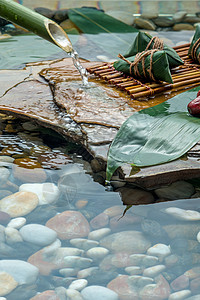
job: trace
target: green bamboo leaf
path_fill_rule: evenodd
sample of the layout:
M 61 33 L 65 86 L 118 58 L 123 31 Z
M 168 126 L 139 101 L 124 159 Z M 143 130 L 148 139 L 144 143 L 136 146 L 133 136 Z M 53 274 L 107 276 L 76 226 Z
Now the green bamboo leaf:
M 134 164 L 134 166 L 143 167 L 165 163 L 176 159 L 180 157 L 184 154 L 194 145 L 200 140 L 200 118 L 191 116 L 187 111 L 187 104 L 196 97 L 199 87 L 178 95 L 165 102 L 153 107 L 145 109 L 135 113 L 129 118 L 124 123 L 121 127 L 112 143 L 108 154 L 107 171 L 107 180 L 109 180 L 116 169 L 126 163 Z
M 126 24 L 108 15 L 103 12 L 98 10 L 85 7 L 81 8 L 77 8 L 69 9 L 68 16 L 69 14 L 69 18 L 82 32 L 87 33 L 93 34 L 102 33 L 121 33 L 134 32 L 138 32 L 138 30 L 133 27 Z

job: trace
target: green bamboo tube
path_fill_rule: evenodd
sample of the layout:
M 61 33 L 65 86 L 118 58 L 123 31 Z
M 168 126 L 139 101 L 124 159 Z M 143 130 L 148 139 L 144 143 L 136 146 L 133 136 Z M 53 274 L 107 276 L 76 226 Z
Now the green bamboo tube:
M 0 0 L 0 16 L 20 26 L 49 41 L 57 45 L 66 52 L 72 52 L 72 46 L 71 42 L 69 38 L 65 32 L 58 24 L 51 20 L 35 12 L 30 9 L 11 0 Z

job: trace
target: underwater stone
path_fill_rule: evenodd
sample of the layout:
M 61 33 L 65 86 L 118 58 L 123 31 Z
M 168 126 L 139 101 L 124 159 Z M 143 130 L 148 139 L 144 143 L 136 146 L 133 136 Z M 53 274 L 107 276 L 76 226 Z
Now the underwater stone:
M 182 300 L 186 298 L 191 295 L 191 291 L 189 290 L 184 290 L 180 291 L 173 293 L 169 296 L 168 300 Z
M 85 279 L 76 279 L 78 280 L 74 280 L 69 286 L 69 289 L 71 289 L 75 290 L 80 291 L 86 287 L 88 283 L 89 282 Z
M 18 285 L 18 282 L 9 274 L 5 272 L 0 272 L 0 296 L 3 296 L 8 294 L 14 290 Z
M 53 230 L 45 226 L 38 224 L 30 224 L 23 226 L 19 231 L 24 241 L 28 242 L 41 246 L 46 246 L 51 244 L 55 241 L 57 237 L 57 233 Z
M 165 268 L 165 265 L 158 265 L 154 266 L 144 269 L 143 274 L 145 276 L 150 277 L 154 277 L 156 276 L 165 270 L 166 266 Z
M 200 213 L 196 211 L 192 210 L 186 210 L 176 207 L 169 207 L 164 210 L 165 212 L 166 213 L 171 215 L 175 218 L 179 220 L 190 221 L 196 221 L 200 220 Z
M 101 247 L 96 247 L 89 249 L 86 253 L 86 255 L 96 261 L 96 260 L 100 260 L 104 258 L 109 252 L 109 250 L 105 248 Z
M 79 291 L 72 289 L 67 289 L 66 291 L 67 299 L 70 300 L 83 300 L 83 299 Z
M 129 274 L 130 275 L 141 275 L 143 271 L 139 266 L 129 266 L 131 267 L 126 267 L 125 270 L 125 272 Z
M 5 227 L 5 232 L 6 242 L 9 244 L 11 244 L 19 242 L 23 242 L 22 236 L 21 235 L 17 229 L 9 227 L 7 227 L 6 229 Z
M 7 181 L 10 175 L 10 171 L 6 168 L 4 167 L 0 167 L 0 179 L 1 185 L 5 184 Z
M 38 276 L 39 271 L 38 268 L 27 262 L 20 260 L 1 260 L 0 263 L 0 271 L 2 271 L 6 272 L 12 276 L 20 285 L 27 284 L 34 284 Z
M 154 280 L 152 278 L 144 276 L 132 275 L 134 276 L 129 276 L 128 279 L 129 284 L 133 287 L 137 287 L 137 289 L 140 289 L 147 285 L 154 283 Z
M 107 226 L 109 222 L 109 218 L 107 214 L 103 213 L 100 214 L 93 218 L 90 222 L 90 224 L 93 229 L 97 229 Z
M 130 284 L 128 275 L 120 275 L 108 283 L 107 287 L 117 293 L 120 299 L 128 299 L 126 300 L 138 299 L 138 293 L 136 289 L 136 287 L 134 287 L 131 285 Z
M 47 221 L 46 226 L 56 231 L 60 239 L 71 239 L 75 238 L 84 237 L 88 235 L 90 231 L 89 223 L 86 219 L 80 212 L 76 211 L 64 211 Z
M 188 276 L 182 275 L 178 277 L 171 282 L 170 287 L 171 287 L 173 291 L 177 291 L 185 289 L 189 286 L 189 278 L 187 277 Z
M 64 263 L 65 267 L 74 268 L 78 268 L 82 269 L 83 268 L 87 268 L 91 265 L 92 261 L 92 259 L 76 256 L 66 256 L 64 259 Z
M 140 232 L 138 231 L 120 231 L 122 232 L 115 233 L 105 237 L 100 241 L 100 245 L 115 253 L 120 252 L 125 252 L 130 254 L 143 253 L 151 246 L 151 242 Z
M 159 244 L 161 243 L 157 244 L 156 244 L 147 250 L 147 254 L 155 256 L 157 256 L 161 262 L 166 256 L 167 256 L 171 254 L 170 246 L 163 244 Z
M 103 228 L 93 231 L 91 231 L 88 236 L 88 239 L 94 240 L 98 240 L 97 241 L 108 235 L 111 231 L 111 229 L 109 228 Z
M 99 242 L 94 240 L 85 239 L 81 238 L 77 238 L 75 239 L 71 239 L 70 242 L 72 245 L 78 248 L 80 248 L 86 251 L 90 249 L 91 248 L 95 247 L 99 245 Z
M 92 300 L 90 299 L 100 300 L 104 299 L 109 300 L 118 300 L 118 294 L 115 292 L 106 287 L 93 285 L 94 286 L 89 286 L 85 288 L 81 291 L 81 294 L 84 300 Z
M 16 228 L 14 229 L 19 229 L 26 224 L 26 218 L 22 217 L 17 217 L 19 218 L 15 218 L 10 221 L 7 225 L 7 227 Z
M 43 292 L 38 294 L 30 299 L 31 300 L 49 300 L 52 299 L 57 300 L 61 299 L 57 296 L 55 291 L 53 290 L 47 290 Z
M 77 275 L 78 269 L 70 268 L 62 268 L 64 269 L 60 269 L 59 272 L 62 276 L 66 277 L 70 277 L 75 276 Z
M 39 205 L 50 204 L 54 203 L 58 200 L 60 193 L 60 192 L 57 186 L 53 183 L 49 182 L 45 182 L 45 183 L 40 184 L 38 183 L 28 184 L 23 184 L 19 187 L 19 191 L 25 191 L 32 192 L 36 194 L 37 194 L 39 201 Z
M 147 285 L 141 290 L 139 294 L 141 300 L 152 299 L 156 299 L 161 300 L 168 299 L 168 298 L 170 294 L 170 287 L 168 283 L 165 278 L 161 275 L 155 278 L 156 284 L 151 284 Z
M 35 193 L 27 192 L 18 192 L 11 195 L 0 200 L 0 209 L 4 212 L 8 213 L 11 217 L 17 217 L 26 215 L 36 208 L 36 207 L 38 204 L 38 198 L 36 194 Z

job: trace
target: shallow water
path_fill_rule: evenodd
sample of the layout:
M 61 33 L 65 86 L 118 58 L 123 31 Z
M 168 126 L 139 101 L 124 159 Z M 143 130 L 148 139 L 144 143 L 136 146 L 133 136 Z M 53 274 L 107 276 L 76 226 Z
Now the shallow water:
M 32 123 L 1 115 L 0 124 L 0 224 L 0 270 L 7 273 L 0 273 L 0 295 L 9 300 L 20 299 L 41 299 L 38 295 L 57 295 L 57 299 L 67 299 L 90 300 L 97 299 L 115 300 L 191 299 L 200 299 L 200 205 L 198 180 L 182 183 L 180 191 L 166 202 L 157 190 L 147 191 L 134 187 L 127 196 L 126 193 L 120 194 L 117 190 L 111 191 L 97 182 L 104 180 L 105 172 L 95 173 L 91 170 L 90 157 L 76 145 L 66 141 L 58 134 Z M 178 199 L 183 197 L 191 198 L 171 201 L 170 199 Z M 124 203 L 133 205 L 128 207 Z M 83 158 L 87 156 L 87 161 Z

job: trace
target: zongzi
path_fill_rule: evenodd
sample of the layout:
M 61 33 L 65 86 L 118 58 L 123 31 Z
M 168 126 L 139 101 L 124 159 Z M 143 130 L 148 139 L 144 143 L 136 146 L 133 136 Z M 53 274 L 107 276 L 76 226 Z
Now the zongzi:
M 200 25 L 197 25 L 196 28 L 196 30 L 189 48 L 188 53 L 189 57 L 191 57 L 195 62 L 200 63 Z
M 170 47 L 163 43 L 163 41 L 157 37 L 153 37 L 149 34 L 144 32 L 139 32 L 131 47 L 130 47 L 128 51 L 124 56 L 125 58 L 128 57 L 136 55 L 138 52 L 142 52 L 142 51 L 154 49 L 163 50 L 166 52 L 169 63 L 169 68 L 180 66 L 178 65 L 184 64 L 184 63 L 174 49 Z
M 132 75 L 132 76 L 150 80 L 153 81 L 164 81 L 169 83 L 173 83 L 170 70 L 169 65 L 168 59 L 166 54 L 165 51 L 160 51 L 155 49 L 153 50 L 144 51 L 142 52 L 137 54 L 137 55 L 126 58 L 121 55 L 118 56 L 122 59 L 117 61 L 113 63 L 113 65 L 115 69 L 124 73 Z

